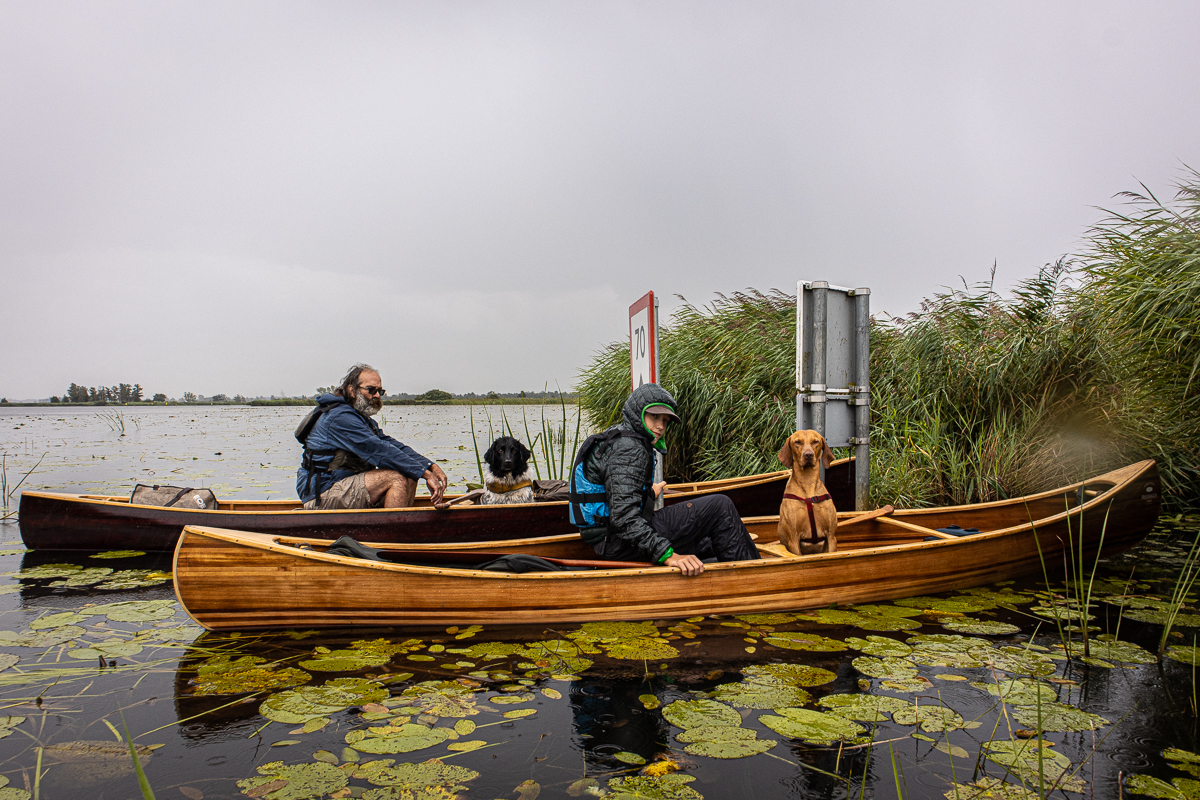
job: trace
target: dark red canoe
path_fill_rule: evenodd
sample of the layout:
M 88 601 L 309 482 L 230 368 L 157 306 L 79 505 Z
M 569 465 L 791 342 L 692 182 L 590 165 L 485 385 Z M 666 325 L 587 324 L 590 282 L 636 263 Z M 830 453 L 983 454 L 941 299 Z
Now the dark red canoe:
M 418 506 L 406 509 L 374 509 L 335 511 L 305 511 L 297 501 L 221 501 L 214 510 L 157 507 L 131 504 L 129 498 L 30 491 L 21 496 L 18 521 L 25 546 L 34 549 L 102 550 L 107 549 L 172 550 L 185 524 L 301 537 L 330 538 L 346 535 L 365 542 L 416 543 L 455 543 L 541 537 L 572 533 L 576 530 L 568 521 L 566 502 L 495 506 L 457 505 L 441 511 L 430 507 L 427 498 L 418 498 Z M 716 481 L 669 485 L 666 503 L 671 504 L 706 494 L 723 493 L 732 498 L 741 516 L 763 516 L 777 514 L 789 472 L 783 471 Z M 853 460 L 836 461 L 826 470 L 826 484 L 838 508 L 849 510 L 854 508 L 854 479 Z

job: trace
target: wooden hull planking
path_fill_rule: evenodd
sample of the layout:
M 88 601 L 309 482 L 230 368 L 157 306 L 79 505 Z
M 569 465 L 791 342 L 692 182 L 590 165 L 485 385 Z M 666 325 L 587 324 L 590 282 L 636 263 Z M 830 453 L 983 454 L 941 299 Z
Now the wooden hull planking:
M 760 561 L 711 564 L 700 577 L 686 578 L 666 567 L 590 571 L 514 574 L 373 562 L 297 550 L 298 539 L 221 530 L 188 528 L 175 551 L 175 586 L 180 603 L 199 624 L 211 629 L 472 624 L 532 624 L 681 617 L 702 614 L 752 613 L 878 601 L 966 588 L 1041 572 L 1038 546 L 1051 569 L 1061 564 L 1064 545 L 1083 536 L 1085 558 L 1116 552 L 1138 543 L 1157 521 L 1161 495 L 1156 465 L 1147 460 L 1085 482 L 1097 493 L 1077 506 L 1079 484 L 1015 500 L 961 507 L 896 511 L 894 518 L 923 527 L 977 527 L 985 533 L 951 540 L 923 541 L 923 534 L 873 520 L 846 529 L 836 554 L 780 557 L 775 535 L 775 516 L 746 520 L 765 557 Z M 462 549 L 519 552 L 569 558 L 588 557 L 591 552 L 575 535 L 547 539 L 458 545 Z M 387 548 L 417 555 L 428 546 L 398 545 Z

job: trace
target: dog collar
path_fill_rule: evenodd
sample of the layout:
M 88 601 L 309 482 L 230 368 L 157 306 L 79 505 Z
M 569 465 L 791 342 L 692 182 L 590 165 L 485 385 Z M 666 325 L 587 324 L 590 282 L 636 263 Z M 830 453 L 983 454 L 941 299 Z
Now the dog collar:
M 495 482 L 487 484 L 487 489 L 492 492 L 497 494 L 513 492 L 519 489 L 530 487 L 532 486 L 532 481 L 526 480 L 513 485 L 504 484 Z
M 806 503 L 810 526 L 811 541 L 814 542 L 818 541 L 817 530 L 813 508 L 813 504 L 830 500 L 833 498 L 828 493 L 810 498 L 805 498 L 784 492 L 783 498 L 800 501 Z

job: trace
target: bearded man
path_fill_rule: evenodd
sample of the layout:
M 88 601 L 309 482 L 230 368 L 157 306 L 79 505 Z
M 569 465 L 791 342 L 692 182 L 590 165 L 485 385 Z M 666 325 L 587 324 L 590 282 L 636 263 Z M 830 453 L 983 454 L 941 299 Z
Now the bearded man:
M 367 364 L 357 364 L 349 370 L 338 389 L 318 397 L 319 415 L 305 438 L 302 464 L 297 473 L 297 493 L 307 509 L 403 508 L 413 505 L 418 479 L 425 479 L 433 503 L 440 502 L 448 480 L 439 466 L 402 443 L 384 434 L 372 417 L 380 411 L 385 393 L 379 373 Z

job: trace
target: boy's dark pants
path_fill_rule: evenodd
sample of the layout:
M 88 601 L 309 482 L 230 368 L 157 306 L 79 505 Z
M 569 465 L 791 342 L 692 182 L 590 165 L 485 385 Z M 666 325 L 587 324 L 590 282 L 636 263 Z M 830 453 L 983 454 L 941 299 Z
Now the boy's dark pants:
M 652 526 L 657 533 L 670 542 L 676 553 L 697 556 L 703 559 L 715 558 L 719 561 L 751 560 L 758 559 L 759 555 L 732 501 L 725 495 L 718 494 L 705 496 L 671 505 L 654 513 Z M 613 535 L 593 545 L 598 555 L 610 560 L 646 560 L 646 555 Z

